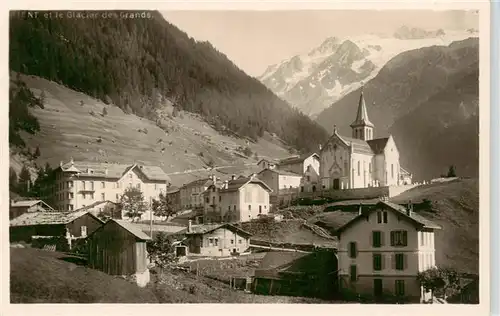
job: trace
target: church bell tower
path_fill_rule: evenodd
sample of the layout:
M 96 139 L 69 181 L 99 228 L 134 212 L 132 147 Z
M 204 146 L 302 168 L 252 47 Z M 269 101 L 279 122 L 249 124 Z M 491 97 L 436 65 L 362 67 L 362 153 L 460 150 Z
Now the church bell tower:
M 367 141 L 373 139 L 374 125 L 369 119 L 368 116 L 365 102 L 363 94 L 363 89 L 361 92 L 355 121 L 350 125 L 352 129 L 352 137 L 356 139 Z

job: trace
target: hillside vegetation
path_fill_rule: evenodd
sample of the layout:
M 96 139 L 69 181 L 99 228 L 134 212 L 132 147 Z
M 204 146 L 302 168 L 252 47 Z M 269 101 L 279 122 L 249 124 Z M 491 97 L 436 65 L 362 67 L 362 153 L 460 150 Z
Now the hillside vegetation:
M 459 176 L 477 177 L 479 173 L 478 145 L 479 115 L 479 38 L 470 38 L 465 40 L 454 42 L 448 46 L 433 46 L 409 51 L 399 54 L 388 62 L 373 79 L 366 83 L 363 90 L 369 117 L 375 126 L 375 137 L 384 137 L 392 133 L 399 150 L 401 165 L 414 175 L 414 181 L 428 180 L 439 176 L 447 170 L 450 165 L 455 165 Z M 351 135 L 350 125 L 354 120 L 360 93 L 359 89 L 347 95 L 319 115 L 318 122 L 331 132 L 335 123 L 340 133 L 347 136 Z
M 327 135 L 325 130 L 276 96 L 257 80 L 248 76 L 207 42 L 197 42 L 168 22 L 157 11 L 147 11 L 141 16 L 133 18 L 123 18 L 123 14 L 135 14 L 131 12 L 110 11 L 106 12 L 94 11 L 80 13 L 100 15 L 106 14 L 109 18 L 80 18 L 68 17 L 66 12 L 51 12 L 62 14 L 61 18 L 30 17 L 18 11 L 10 17 L 10 69 L 20 73 L 39 76 L 62 84 L 109 104 L 113 104 L 128 113 L 155 120 L 159 120 L 165 103 L 172 103 L 176 108 L 199 114 L 219 131 L 229 130 L 256 140 L 267 132 L 276 134 L 291 146 L 303 150 L 316 149 L 318 144 L 326 139 Z
M 37 165 L 42 166 L 47 163 L 56 168 L 61 160 L 67 161 L 72 157 L 76 160 L 105 161 L 117 163 L 131 163 L 135 162 L 160 166 L 168 173 L 190 170 L 199 170 L 195 173 L 183 173 L 172 175 L 173 185 L 179 185 L 202 176 L 207 176 L 213 171 L 221 176 L 229 176 L 233 173 L 248 173 L 255 170 L 257 159 L 261 157 L 285 157 L 289 154 L 288 149 L 279 138 L 266 134 L 255 143 L 245 139 L 219 133 L 197 115 L 182 111 L 172 117 L 172 107 L 165 107 L 169 114 L 162 121 L 162 129 L 151 121 L 132 114 L 127 114 L 120 108 L 106 105 L 102 102 L 83 93 L 75 91 L 63 86 L 39 77 L 20 75 L 21 79 L 35 96 L 44 93 L 44 106 L 30 108 L 30 112 L 39 120 L 39 131 L 34 135 L 21 131 L 21 135 L 28 148 L 40 148 L 40 157 L 36 158 Z M 11 154 L 11 167 L 19 174 L 25 161 L 21 156 Z M 215 172 L 210 167 L 228 166 Z M 250 153 L 249 157 L 245 155 L 247 146 Z M 107 113 L 103 115 L 104 107 Z

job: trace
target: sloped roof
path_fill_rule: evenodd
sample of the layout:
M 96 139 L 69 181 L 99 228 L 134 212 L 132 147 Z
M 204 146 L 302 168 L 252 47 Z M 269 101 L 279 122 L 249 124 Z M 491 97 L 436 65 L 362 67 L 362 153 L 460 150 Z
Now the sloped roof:
M 112 179 L 119 179 L 128 171 L 136 167 L 142 172 L 147 179 L 155 181 L 170 181 L 169 176 L 160 167 L 154 166 L 145 166 L 137 164 L 125 165 L 127 164 L 120 164 L 106 163 L 82 161 L 70 161 L 60 167 L 63 172 L 77 172 L 79 177 L 96 177 Z M 86 171 L 90 169 L 92 173 Z
M 21 201 L 16 201 L 11 204 L 10 206 L 11 208 L 24 207 L 31 207 L 37 204 L 41 203 L 48 208 L 52 210 L 53 208 L 48 205 L 48 204 L 41 200 L 19 200 Z
M 278 269 L 282 267 L 286 266 L 290 264 L 294 261 L 309 254 L 309 253 L 298 252 L 280 251 L 270 251 L 272 252 L 267 252 L 260 264 L 259 269 Z
M 183 184 L 183 188 L 191 187 L 196 186 L 207 186 L 211 185 L 213 181 L 212 180 L 211 178 L 201 178 L 203 179 L 198 179 L 185 184 L 184 186 Z
M 361 91 L 360 96 L 356 117 L 354 121 L 351 125 L 351 127 L 359 126 L 363 126 L 363 125 L 367 126 L 374 127 L 374 124 L 369 120 L 365 101 L 363 93 L 363 91 Z
M 109 200 L 104 200 L 106 201 L 98 201 L 93 203 L 89 205 L 87 205 L 77 210 L 78 211 L 83 210 L 87 210 L 95 207 L 99 205 L 104 204 L 110 203 L 116 205 L 120 204 L 119 203 L 113 202 Z
M 391 202 L 385 201 L 380 201 L 372 208 L 360 215 L 358 215 L 337 230 L 337 233 L 344 231 L 360 220 L 365 218 L 366 215 L 373 211 L 379 206 L 383 207 L 384 209 L 388 209 L 392 211 L 397 212 L 398 215 L 402 215 L 403 218 L 408 220 L 415 225 L 423 228 L 440 229 L 442 228 L 430 220 L 427 219 L 414 211 L 409 216 L 406 208 L 400 205 Z
M 374 154 L 379 154 L 383 153 L 389 139 L 387 136 L 386 138 L 382 138 L 374 139 L 367 141 L 368 144 L 372 150 Z
M 317 153 L 308 153 L 298 156 L 293 156 L 279 160 L 278 164 L 281 165 L 285 165 L 301 163 L 306 159 L 310 157 L 315 155 L 319 160 L 319 157 Z
M 10 226 L 23 226 L 46 225 L 54 225 L 67 224 L 84 215 L 88 213 L 91 217 L 97 218 L 87 211 L 89 210 L 80 210 L 72 212 L 31 212 L 25 213 L 15 218 L 10 221 Z M 100 222 L 102 221 L 98 219 Z
M 228 181 L 228 187 L 224 189 L 224 188 L 220 189 L 220 193 L 236 191 L 238 190 L 245 185 L 249 183 L 259 184 L 260 185 L 266 190 L 269 192 L 272 192 L 272 190 L 266 183 L 259 179 L 255 177 L 242 177 L 244 178 L 240 178 L 233 180 Z
M 114 222 L 132 234 L 139 239 L 142 240 L 146 241 L 147 240 L 151 240 L 151 237 L 149 236 L 145 233 L 138 227 L 132 223 L 124 220 L 111 219 L 106 225 L 110 222 Z
M 302 175 L 300 174 L 295 173 L 290 171 L 277 169 L 265 169 L 261 171 L 257 174 L 260 174 L 267 171 L 273 172 L 279 174 L 279 175 L 290 176 L 302 177 Z
M 412 174 L 405 169 L 401 167 L 400 168 L 400 173 L 403 174 L 407 175 L 411 175 Z
M 200 234 L 206 234 L 221 228 L 225 228 L 238 233 L 242 235 L 251 236 L 251 233 L 250 233 L 231 224 L 227 223 L 223 223 L 219 224 L 208 224 L 192 225 L 191 228 L 191 232 L 187 232 L 187 228 L 184 229 L 176 233 L 177 234 L 193 235 Z

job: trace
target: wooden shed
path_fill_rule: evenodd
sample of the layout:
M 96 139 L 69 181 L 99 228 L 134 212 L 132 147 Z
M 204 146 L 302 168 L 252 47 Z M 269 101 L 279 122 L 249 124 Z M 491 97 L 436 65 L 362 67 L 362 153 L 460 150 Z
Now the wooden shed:
M 132 223 L 121 220 L 112 219 L 88 237 L 89 253 L 88 263 L 90 267 L 112 275 L 130 276 L 134 277 L 138 285 L 142 287 L 149 283 L 150 277 L 148 266 L 146 242 L 152 239 Z

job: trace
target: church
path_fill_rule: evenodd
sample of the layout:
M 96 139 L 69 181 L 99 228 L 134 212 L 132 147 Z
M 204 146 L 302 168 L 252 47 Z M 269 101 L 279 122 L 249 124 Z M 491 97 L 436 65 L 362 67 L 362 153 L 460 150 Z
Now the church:
M 340 135 L 335 126 L 333 134 L 329 139 L 320 149 L 320 179 L 324 189 L 344 189 L 393 186 L 411 184 L 411 174 L 402 168 L 399 161 L 399 152 L 392 136 L 374 139 L 374 125 L 369 119 L 364 97 L 361 91 L 356 118 L 351 125 L 352 131 L 352 137 Z

